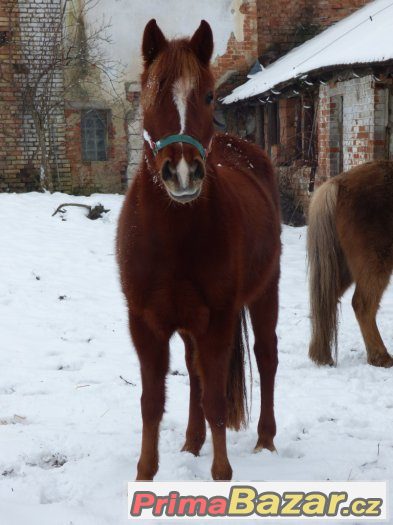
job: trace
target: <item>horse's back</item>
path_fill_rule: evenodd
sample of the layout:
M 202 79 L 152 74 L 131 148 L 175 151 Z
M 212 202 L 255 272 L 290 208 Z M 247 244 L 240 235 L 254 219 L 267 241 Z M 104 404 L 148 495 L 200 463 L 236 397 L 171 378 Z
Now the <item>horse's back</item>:
M 252 180 L 248 180 L 254 189 L 258 187 L 252 181 L 253 178 L 259 184 L 259 192 L 265 192 L 272 201 L 275 207 L 279 210 L 279 197 L 276 177 L 274 171 L 271 161 L 263 149 L 257 145 L 235 136 L 226 134 L 216 134 L 213 142 L 212 151 L 213 162 L 218 166 L 231 171 L 238 184 L 247 183 L 247 177 Z

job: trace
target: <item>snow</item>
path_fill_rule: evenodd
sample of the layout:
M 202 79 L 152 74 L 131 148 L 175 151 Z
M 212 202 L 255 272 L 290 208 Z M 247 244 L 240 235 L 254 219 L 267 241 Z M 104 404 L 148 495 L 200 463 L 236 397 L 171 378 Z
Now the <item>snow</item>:
M 295 48 L 278 60 L 250 78 L 247 82 L 237 88 L 222 101 L 228 104 L 264 93 L 286 81 L 298 78 L 312 71 L 326 67 L 340 65 L 350 65 L 385 61 L 393 58 L 393 34 L 392 30 L 393 10 L 393 2 L 389 0 L 376 0 L 342 20 L 300 46 Z
M 126 524 L 126 481 L 134 479 L 141 437 L 139 399 L 141 391 L 137 359 L 129 339 L 125 305 L 120 291 L 114 253 L 116 221 L 123 198 L 117 195 L 94 195 L 90 198 L 32 193 L 22 195 L 0 194 L 0 241 L 2 248 L 0 263 L 0 314 L 1 318 L 0 387 L 0 494 L 1 522 L 7 525 L 107 525 Z M 278 329 L 280 364 L 277 377 L 276 408 L 278 431 L 276 442 L 278 453 L 253 454 L 258 414 L 258 380 L 254 371 L 252 422 L 248 430 L 228 435 L 229 455 L 236 480 L 384 480 L 393 478 L 393 370 L 379 369 L 367 365 L 362 339 L 350 306 L 351 293 L 345 295 L 339 342 L 339 364 L 337 368 L 317 368 L 307 358 L 309 330 L 305 251 L 306 228 L 284 227 L 280 316 Z M 167 408 L 162 425 L 160 446 L 161 458 L 158 480 L 209 480 L 212 455 L 210 435 L 199 458 L 180 452 L 187 421 L 188 380 L 182 346 L 178 339 L 173 339 Z M 64 217 L 51 215 L 61 202 L 101 203 L 111 211 L 101 219 L 90 222 L 81 208 L 69 208 Z M 391 287 L 384 297 L 379 318 L 381 330 L 388 346 L 393 347 L 393 299 Z

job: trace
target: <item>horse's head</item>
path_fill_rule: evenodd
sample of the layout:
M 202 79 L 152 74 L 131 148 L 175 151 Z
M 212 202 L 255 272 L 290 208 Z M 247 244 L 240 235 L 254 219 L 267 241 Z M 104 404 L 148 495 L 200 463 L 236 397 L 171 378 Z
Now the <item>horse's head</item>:
M 185 39 L 168 41 L 157 25 L 155 20 L 151 20 L 147 25 L 144 32 L 142 48 L 144 60 L 144 71 L 142 75 L 142 104 L 144 116 L 144 137 L 153 154 L 155 166 L 161 177 L 164 187 L 172 199 L 183 203 L 192 201 L 199 196 L 206 172 L 205 163 L 214 132 L 213 123 L 214 82 L 209 66 L 213 48 L 213 38 L 211 28 L 204 20 L 191 39 Z

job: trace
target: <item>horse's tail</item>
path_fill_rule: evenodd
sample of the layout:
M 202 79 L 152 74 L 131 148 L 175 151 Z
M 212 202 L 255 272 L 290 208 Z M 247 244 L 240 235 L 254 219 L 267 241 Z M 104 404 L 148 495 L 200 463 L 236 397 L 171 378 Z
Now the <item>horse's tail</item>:
M 337 309 L 339 299 L 344 287 L 349 272 L 343 251 L 339 243 L 335 220 L 338 191 L 338 186 L 333 179 L 324 184 L 316 191 L 310 204 L 308 220 L 308 234 L 307 243 L 309 274 L 309 284 L 312 336 L 309 351 L 310 358 L 318 364 L 333 364 L 331 348 L 333 345 L 337 358 Z
M 245 307 L 240 312 L 238 319 L 232 353 L 230 362 L 227 386 L 227 427 L 236 430 L 247 426 L 249 418 L 245 372 L 245 354 L 247 354 L 250 363 L 250 355 L 247 326 L 246 322 Z

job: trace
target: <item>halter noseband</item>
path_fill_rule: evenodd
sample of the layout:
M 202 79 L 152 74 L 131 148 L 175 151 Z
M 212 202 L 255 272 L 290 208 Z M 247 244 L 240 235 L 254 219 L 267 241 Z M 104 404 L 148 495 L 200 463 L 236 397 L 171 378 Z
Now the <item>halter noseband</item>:
M 152 141 L 148 133 L 144 133 L 144 137 L 150 145 L 154 155 L 156 156 L 159 151 L 165 147 L 171 144 L 180 142 L 189 144 L 193 146 L 197 149 L 201 156 L 204 161 L 206 161 L 207 151 L 200 142 L 191 136 L 184 134 L 179 134 L 171 135 L 162 139 L 161 139 L 156 142 Z

